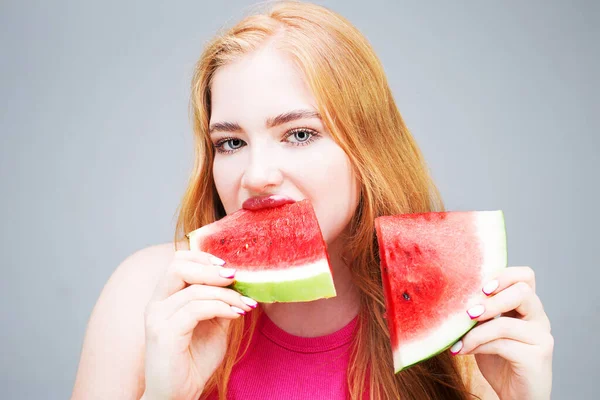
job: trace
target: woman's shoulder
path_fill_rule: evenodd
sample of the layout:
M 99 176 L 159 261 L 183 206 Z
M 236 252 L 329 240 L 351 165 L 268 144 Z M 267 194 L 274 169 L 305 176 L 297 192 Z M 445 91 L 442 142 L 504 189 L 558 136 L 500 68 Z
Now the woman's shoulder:
M 188 249 L 186 242 L 171 242 L 148 246 L 130 253 L 115 269 L 106 283 L 98 300 L 96 308 L 104 302 L 117 302 L 122 306 L 114 308 L 113 312 L 126 312 L 135 309 L 136 313 L 145 308 L 146 304 L 150 301 L 155 288 L 159 281 L 165 273 L 177 250 Z
M 174 256 L 176 251 L 182 249 L 184 245 L 182 242 L 176 244 L 172 242 L 153 245 L 139 249 L 131 253 L 118 265 L 109 278 L 103 291 L 103 294 L 108 291 L 109 293 L 122 291 L 128 293 L 132 297 L 142 300 L 149 301 L 155 286 L 163 275 Z
M 165 243 L 146 247 L 133 252 L 118 265 L 104 286 L 91 313 L 85 334 L 72 399 L 89 398 L 119 398 L 120 393 L 136 393 L 140 395 L 143 390 L 143 361 L 145 328 L 144 319 L 144 312 L 158 282 L 164 274 L 176 251 L 185 248 L 185 243 Z M 105 384 L 107 380 L 114 384 L 109 387 Z
M 170 262 L 173 258 L 177 250 L 187 249 L 185 242 L 181 242 L 175 243 L 172 242 L 153 245 L 137 250 L 133 252 L 125 258 L 112 274 L 111 278 L 121 279 L 122 278 L 133 278 L 145 280 L 157 280 L 165 271 Z

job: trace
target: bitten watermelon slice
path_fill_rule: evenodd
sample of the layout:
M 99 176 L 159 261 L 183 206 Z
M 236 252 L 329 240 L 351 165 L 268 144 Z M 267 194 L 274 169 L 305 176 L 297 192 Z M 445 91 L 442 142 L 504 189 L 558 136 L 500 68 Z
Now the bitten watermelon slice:
M 202 227 L 188 234 L 190 248 L 207 252 L 226 261 L 226 266 L 237 270 L 233 287 L 237 291 L 260 302 L 299 302 L 334 297 L 336 294 L 325 243 L 312 206 L 307 199 L 300 202 L 256 210 L 240 210 L 225 217 L 220 220 Z
M 465 311 L 483 297 L 482 288 L 487 280 L 507 265 L 507 253 L 505 225 L 503 211 L 473 211 L 469 212 L 438 212 L 379 217 L 375 222 L 379 246 L 387 319 L 393 353 L 394 369 L 398 372 L 414 364 L 438 354 L 447 349 L 476 324 Z

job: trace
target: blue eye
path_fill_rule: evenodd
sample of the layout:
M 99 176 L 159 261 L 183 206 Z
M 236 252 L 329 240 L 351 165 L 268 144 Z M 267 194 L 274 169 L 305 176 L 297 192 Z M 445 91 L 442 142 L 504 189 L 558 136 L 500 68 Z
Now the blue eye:
M 245 143 L 243 140 L 235 138 L 226 138 L 213 145 L 219 153 L 231 153 L 239 149 L 245 145 Z
M 304 145 L 309 143 L 313 141 L 317 136 L 317 134 L 309 130 L 305 129 L 298 129 L 288 133 L 286 140 L 291 143 L 295 145 Z
M 225 150 L 235 150 L 242 147 L 243 143 L 243 141 L 239 139 L 230 139 L 226 141 L 223 144 L 224 147 L 231 147 L 228 149 Z
M 294 132 L 293 137 L 299 142 L 303 142 L 311 138 L 311 133 L 307 131 L 296 131 L 298 132 Z

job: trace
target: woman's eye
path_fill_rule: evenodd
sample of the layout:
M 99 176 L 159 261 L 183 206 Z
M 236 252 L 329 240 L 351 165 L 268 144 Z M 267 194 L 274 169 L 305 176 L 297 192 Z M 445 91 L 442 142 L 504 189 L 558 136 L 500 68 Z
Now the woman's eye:
M 245 143 L 243 140 L 235 138 L 229 138 L 231 139 L 226 139 L 222 140 L 216 144 L 215 143 L 215 147 L 219 153 L 231 153 L 237 150 L 245 145 Z
M 243 145 L 243 141 L 239 139 L 228 139 L 222 143 L 223 150 L 229 151 L 236 150 L 242 147 Z
M 310 140 L 315 134 L 307 130 L 298 130 L 293 132 L 288 136 L 287 140 L 293 143 L 304 143 Z

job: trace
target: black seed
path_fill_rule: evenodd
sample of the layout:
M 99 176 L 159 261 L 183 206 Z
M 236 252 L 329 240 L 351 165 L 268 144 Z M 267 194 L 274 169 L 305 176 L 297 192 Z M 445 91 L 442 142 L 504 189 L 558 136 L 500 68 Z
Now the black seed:
M 405 291 L 402 295 L 405 300 L 409 301 L 410 299 L 410 295 L 406 292 Z
M 225 244 L 225 239 L 220 239 L 220 241 L 221 245 Z

